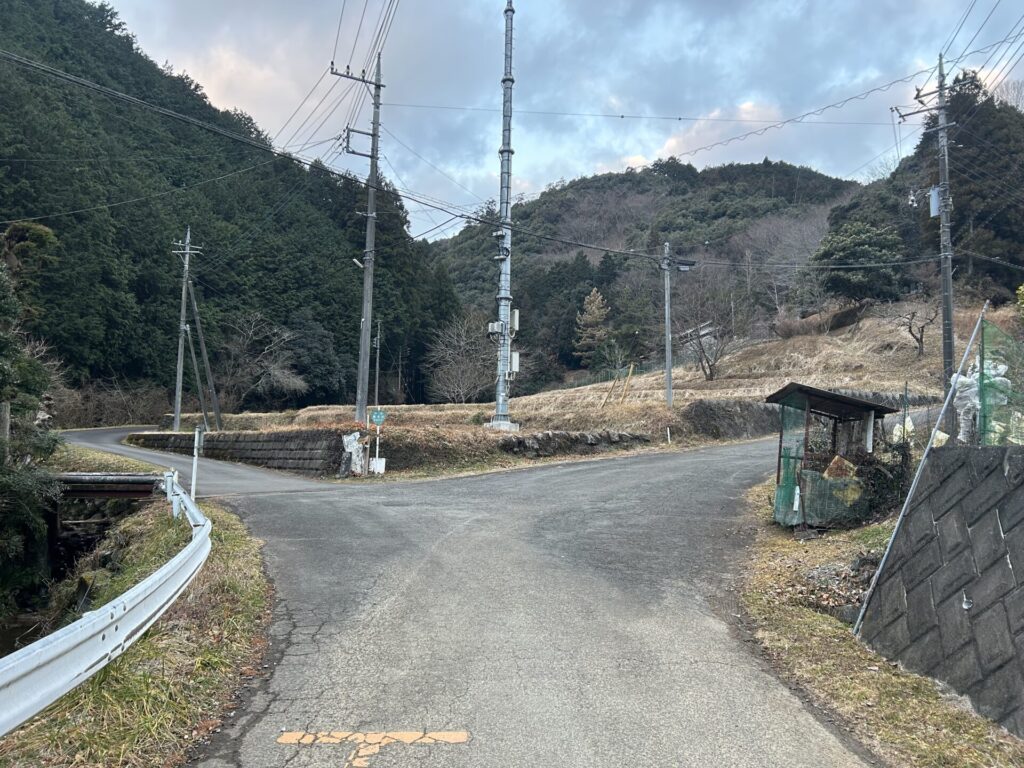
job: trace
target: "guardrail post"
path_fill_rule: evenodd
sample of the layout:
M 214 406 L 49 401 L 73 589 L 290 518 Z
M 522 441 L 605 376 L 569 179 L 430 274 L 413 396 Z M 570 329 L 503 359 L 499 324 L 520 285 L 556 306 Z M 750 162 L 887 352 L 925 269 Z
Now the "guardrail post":
M 172 500 L 173 493 L 174 473 L 173 469 L 163 472 L 164 482 L 164 490 L 168 501 Z

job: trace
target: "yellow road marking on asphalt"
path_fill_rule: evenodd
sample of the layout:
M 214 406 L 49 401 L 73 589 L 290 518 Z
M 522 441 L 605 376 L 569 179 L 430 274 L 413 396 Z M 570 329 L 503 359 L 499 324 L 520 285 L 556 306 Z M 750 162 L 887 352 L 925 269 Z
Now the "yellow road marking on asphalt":
M 368 768 L 369 758 L 379 753 L 382 747 L 394 743 L 407 745 L 456 744 L 467 744 L 471 738 L 468 731 L 408 731 L 364 732 L 327 731 L 321 732 L 290 731 L 280 733 L 276 743 L 290 745 L 354 745 L 347 758 L 344 768 Z

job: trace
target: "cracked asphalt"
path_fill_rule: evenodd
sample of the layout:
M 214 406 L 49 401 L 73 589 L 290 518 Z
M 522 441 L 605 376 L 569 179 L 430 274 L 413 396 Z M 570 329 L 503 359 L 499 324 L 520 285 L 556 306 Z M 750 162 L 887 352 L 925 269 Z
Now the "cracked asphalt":
M 625 766 L 840 768 L 871 765 L 857 746 L 831 728 L 775 677 L 735 626 L 736 597 L 730 589 L 751 533 L 738 503 L 743 492 L 775 469 L 773 441 L 542 466 L 517 471 L 443 480 L 332 485 L 208 460 L 200 468 L 200 489 L 221 495 L 265 544 L 264 556 L 278 596 L 270 632 L 269 675 L 246 690 L 236 712 L 194 762 L 203 768 L 326 767 Z M 184 467 L 182 460 L 116 444 L 124 429 L 67 433 L 71 441 Z

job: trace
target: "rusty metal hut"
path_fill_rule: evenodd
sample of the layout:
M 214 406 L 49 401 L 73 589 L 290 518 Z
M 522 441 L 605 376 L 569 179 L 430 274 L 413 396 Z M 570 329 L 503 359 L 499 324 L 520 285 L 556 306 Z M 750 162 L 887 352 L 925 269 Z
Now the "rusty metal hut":
M 774 518 L 780 524 L 789 526 L 802 525 L 828 527 L 846 524 L 865 517 L 870 500 L 857 471 L 859 466 L 869 459 L 875 449 L 876 423 L 898 409 L 855 397 L 792 382 L 766 398 L 766 402 L 779 404 L 781 410 Z

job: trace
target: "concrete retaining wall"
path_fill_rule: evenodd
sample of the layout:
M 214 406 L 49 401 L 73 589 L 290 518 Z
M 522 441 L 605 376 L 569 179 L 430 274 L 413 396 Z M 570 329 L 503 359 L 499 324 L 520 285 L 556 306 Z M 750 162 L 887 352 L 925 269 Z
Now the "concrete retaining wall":
M 761 401 L 739 399 L 705 400 L 692 401 L 681 409 L 681 419 L 688 430 L 697 435 L 717 439 L 740 439 L 758 437 L 778 432 L 780 427 L 780 409 L 778 405 L 765 403 Z
M 203 457 L 245 463 L 312 476 L 336 475 L 340 469 L 343 452 L 342 431 L 302 429 L 260 432 L 212 432 L 205 436 Z M 126 442 L 140 447 L 189 455 L 193 453 L 194 436 L 190 433 L 148 432 L 129 435 Z
M 908 669 L 940 679 L 969 697 L 978 711 L 1024 738 L 1024 448 L 949 448 L 936 449 L 926 466 L 915 499 L 894 542 L 890 557 L 866 612 L 861 637 L 884 656 L 901 661 Z

